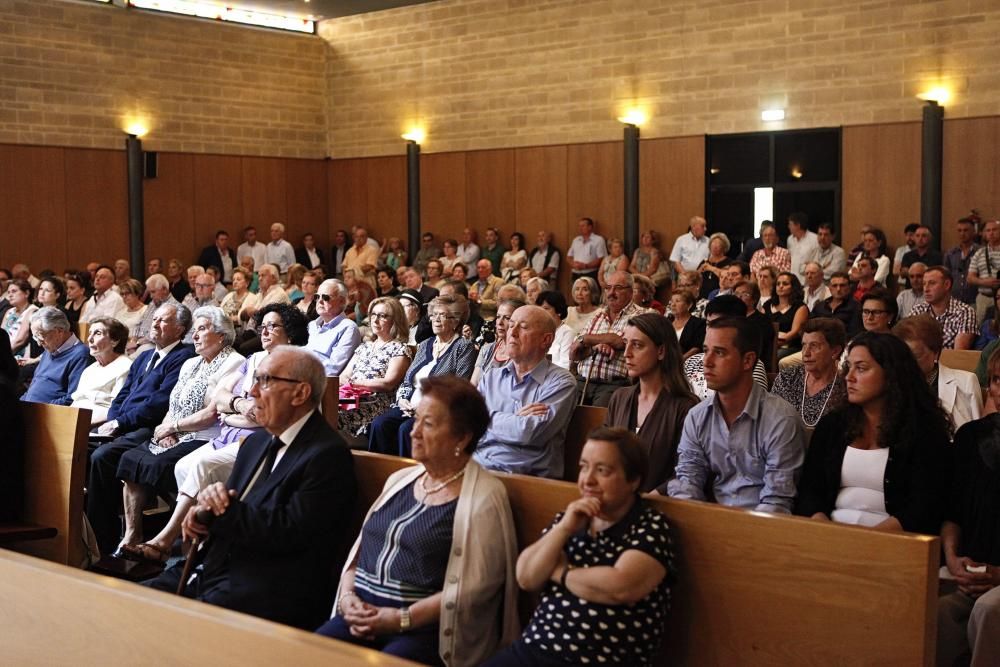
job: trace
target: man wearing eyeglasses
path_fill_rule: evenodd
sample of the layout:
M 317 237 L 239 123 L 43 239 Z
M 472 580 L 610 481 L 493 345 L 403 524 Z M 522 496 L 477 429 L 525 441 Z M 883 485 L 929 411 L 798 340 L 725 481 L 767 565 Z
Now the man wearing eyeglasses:
M 187 513 L 182 528 L 186 540 L 197 536 L 205 544 L 194 557 L 204 565 L 185 589 L 185 596 L 312 631 L 327 618 L 334 592 L 331 574 L 341 527 L 348 519 L 358 491 L 351 456 L 345 444 L 317 410 L 326 386 L 326 372 L 310 352 L 290 346 L 279 346 L 257 368 L 253 390 L 256 418 L 266 431 L 250 434 L 241 446 L 228 482 L 211 484 L 199 493 L 196 506 Z M 184 569 L 180 562 L 149 583 L 152 588 L 174 592 Z M 215 518 L 202 524 L 208 515 Z
M 634 304 L 632 300 L 634 280 L 630 272 L 616 271 L 608 279 L 606 287 L 606 307 L 600 310 L 590 323 L 586 332 L 577 336 L 570 350 L 570 359 L 578 361 L 578 390 L 583 404 L 607 407 L 615 390 L 630 383 L 625 365 L 623 335 L 626 324 L 631 317 L 653 311 Z
M 357 325 L 343 314 L 347 297 L 347 288 L 340 280 L 328 279 L 321 284 L 316 295 L 316 310 L 318 317 L 308 324 L 309 338 L 306 348 L 317 355 L 324 367 L 327 377 L 339 377 L 345 367 L 352 357 L 355 349 L 361 343 L 361 335 Z

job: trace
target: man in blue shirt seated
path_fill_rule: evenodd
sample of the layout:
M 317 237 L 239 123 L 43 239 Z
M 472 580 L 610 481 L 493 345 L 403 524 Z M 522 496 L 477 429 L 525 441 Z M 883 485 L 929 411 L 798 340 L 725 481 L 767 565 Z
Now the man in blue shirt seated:
M 479 442 L 474 457 L 479 464 L 491 470 L 555 478 L 561 478 L 564 465 L 564 444 L 566 428 L 573 411 L 576 383 L 571 373 L 547 361 L 546 354 L 553 341 L 556 324 L 552 316 L 538 306 L 523 306 L 514 312 L 508 330 L 507 347 L 510 360 L 505 366 L 488 370 L 479 381 L 478 389 L 485 399 L 491 416 L 490 426 Z
M 318 317 L 308 324 L 309 339 L 306 348 L 315 353 L 323 365 L 327 377 L 338 377 L 351 359 L 362 338 L 357 325 L 343 314 L 347 299 L 347 288 L 341 281 L 334 279 L 327 279 L 319 286 L 316 298 L 316 310 Z
M 669 482 L 668 493 L 672 497 L 705 501 L 706 482 L 711 482 L 716 502 L 730 506 L 784 514 L 790 513 L 796 493 L 796 485 L 804 459 L 805 443 L 803 426 L 796 410 L 777 396 L 768 393 L 753 382 L 753 371 L 760 343 L 758 329 L 744 318 L 722 318 L 709 323 L 704 345 L 704 372 L 707 385 L 716 392 L 715 397 L 692 408 L 685 420 L 679 447 L 675 479 Z
M 65 314 L 56 307 L 48 306 L 37 311 L 33 316 L 31 322 L 31 333 L 35 340 L 44 350 L 30 386 L 20 399 L 24 401 L 60 405 L 68 405 L 72 402 L 71 395 L 76 389 L 82 372 L 93 360 L 90 356 L 88 346 L 79 340 L 71 330 L 69 322 Z

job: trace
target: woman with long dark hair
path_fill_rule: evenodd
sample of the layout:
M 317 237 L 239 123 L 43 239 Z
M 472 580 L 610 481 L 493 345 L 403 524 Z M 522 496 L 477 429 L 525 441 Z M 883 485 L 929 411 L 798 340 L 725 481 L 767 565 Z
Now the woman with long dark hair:
M 650 460 L 641 491 L 646 492 L 663 487 L 664 496 L 666 482 L 673 477 L 678 445 L 685 417 L 698 400 L 691 390 L 683 369 L 681 350 L 671 323 L 665 318 L 653 312 L 632 317 L 626 325 L 623 338 L 625 345 L 624 355 L 627 373 L 636 384 L 619 389 L 612 395 L 604 426 L 624 428 L 637 435 Z
M 938 534 L 945 514 L 949 463 L 950 424 L 907 345 L 892 335 L 867 332 L 858 335 L 848 347 L 847 404 L 820 420 L 813 435 L 802 472 L 795 512 L 804 516 L 891 531 L 906 531 Z
M 809 316 L 809 311 L 804 302 L 804 290 L 797 276 L 790 272 L 782 272 L 778 275 L 775 285 L 775 296 L 764 305 L 764 314 L 770 317 L 772 322 L 778 323 L 778 360 L 801 350 L 802 330 Z

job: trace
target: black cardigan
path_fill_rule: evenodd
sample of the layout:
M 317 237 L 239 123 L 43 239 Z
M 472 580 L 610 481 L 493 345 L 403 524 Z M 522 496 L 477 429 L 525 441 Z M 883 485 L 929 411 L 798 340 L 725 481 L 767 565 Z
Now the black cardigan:
M 951 457 L 947 438 L 938 441 L 929 434 L 918 442 L 910 443 L 905 450 L 891 444 L 884 475 L 885 506 L 889 515 L 895 517 L 906 531 L 938 535 L 946 512 L 950 479 Z M 831 515 L 841 487 L 840 479 L 844 456 L 849 443 L 846 436 L 848 428 L 846 411 L 841 408 L 823 417 L 817 425 L 810 442 L 798 488 L 798 495 L 794 511 L 797 515 L 810 516 L 818 512 Z

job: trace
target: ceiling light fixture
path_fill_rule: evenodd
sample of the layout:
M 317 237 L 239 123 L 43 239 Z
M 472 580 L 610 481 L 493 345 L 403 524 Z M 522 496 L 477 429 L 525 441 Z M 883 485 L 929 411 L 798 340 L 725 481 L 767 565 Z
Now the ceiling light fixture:
M 761 120 L 767 122 L 781 121 L 785 119 L 785 110 L 781 108 L 776 109 L 766 109 L 761 112 Z

